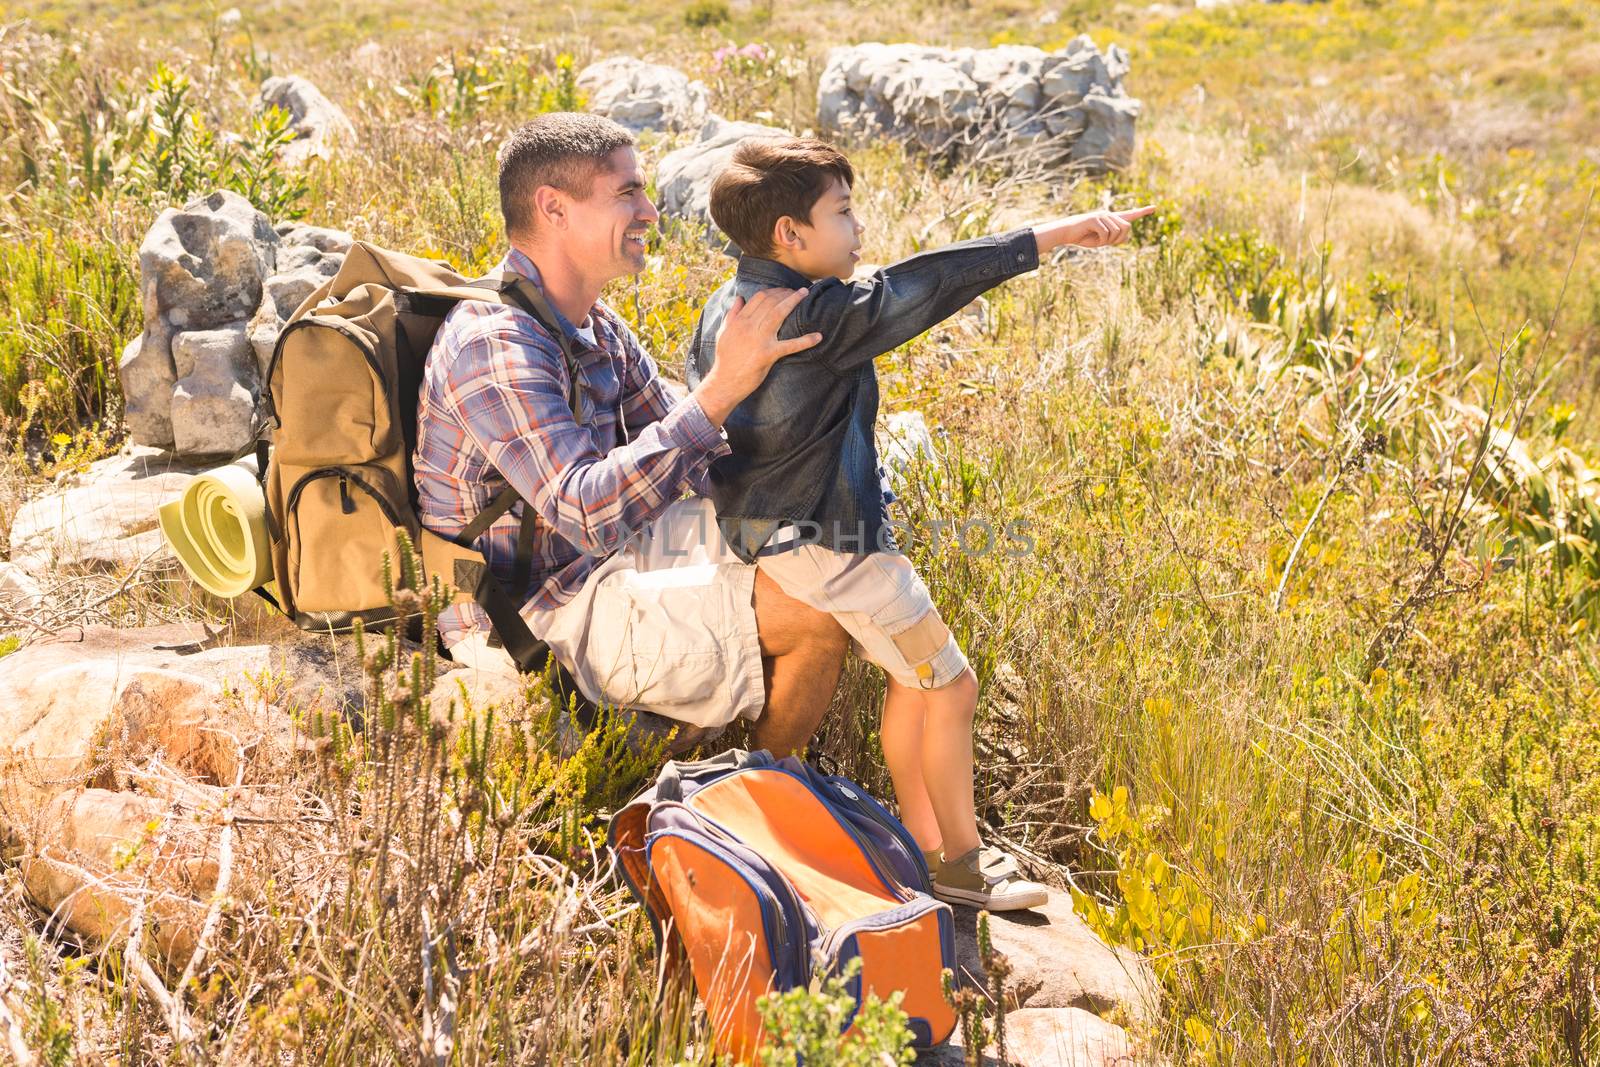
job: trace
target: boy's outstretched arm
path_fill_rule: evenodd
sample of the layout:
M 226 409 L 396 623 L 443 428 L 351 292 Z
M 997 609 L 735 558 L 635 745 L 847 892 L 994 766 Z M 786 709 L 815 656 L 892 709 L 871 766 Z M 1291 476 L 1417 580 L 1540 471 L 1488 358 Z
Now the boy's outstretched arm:
M 1123 243 L 1131 233 L 1132 222 L 1155 212 L 1156 206 L 1146 206 L 1124 211 L 1099 211 L 1070 216 L 1033 226 L 1041 258 L 1061 246 L 1101 247 Z
M 1096 212 L 1071 216 L 1004 234 L 963 242 L 913 256 L 878 270 L 868 279 L 846 283 L 833 278 L 813 285 L 778 335 L 784 338 L 819 332 L 824 339 L 813 352 L 800 356 L 843 374 L 903 344 L 950 317 L 981 294 L 1011 278 L 1036 269 L 1041 256 L 1068 243 L 1097 248 L 1126 241 L 1133 221 L 1156 210 L 1149 207 L 1120 212 Z

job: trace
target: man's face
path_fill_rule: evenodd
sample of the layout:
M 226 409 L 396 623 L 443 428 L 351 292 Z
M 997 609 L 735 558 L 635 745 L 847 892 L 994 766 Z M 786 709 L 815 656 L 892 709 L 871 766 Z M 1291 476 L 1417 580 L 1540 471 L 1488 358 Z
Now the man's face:
M 613 151 L 595 176 L 588 198 L 568 198 L 569 225 L 564 237 L 573 258 L 592 279 L 605 281 L 642 272 L 645 265 L 645 239 L 650 227 L 660 215 L 646 194 L 645 181 L 635 149 L 624 146 Z
M 804 250 L 795 254 L 796 264 L 801 272 L 813 279 L 835 277 L 848 280 L 860 259 L 861 237 L 864 231 L 853 210 L 850 187 L 835 177 L 831 185 L 812 207 L 809 223 L 797 222 L 795 228 L 805 244 Z

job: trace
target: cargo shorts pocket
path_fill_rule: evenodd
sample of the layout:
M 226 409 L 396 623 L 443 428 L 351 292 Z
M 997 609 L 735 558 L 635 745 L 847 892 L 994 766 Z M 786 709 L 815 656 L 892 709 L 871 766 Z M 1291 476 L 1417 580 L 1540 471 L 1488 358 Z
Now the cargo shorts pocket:
M 705 584 L 651 582 L 649 573 L 621 571 L 603 581 L 593 600 L 586 660 L 602 693 L 612 702 L 627 707 L 652 709 L 708 702 L 727 690 L 725 652 L 719 639 L 725 627 L 724 593 L 713 583 L 710 566 Z

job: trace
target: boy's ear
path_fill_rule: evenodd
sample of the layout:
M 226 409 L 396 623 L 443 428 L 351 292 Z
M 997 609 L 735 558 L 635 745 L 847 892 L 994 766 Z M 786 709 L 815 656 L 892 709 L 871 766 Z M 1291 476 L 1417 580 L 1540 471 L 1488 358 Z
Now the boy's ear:
M 805 247 L 805 241 L 799 227 L 793 217 L 785 215 L 778 218 L 774 224 L 772 237 L 775 251 L 803 251 Z

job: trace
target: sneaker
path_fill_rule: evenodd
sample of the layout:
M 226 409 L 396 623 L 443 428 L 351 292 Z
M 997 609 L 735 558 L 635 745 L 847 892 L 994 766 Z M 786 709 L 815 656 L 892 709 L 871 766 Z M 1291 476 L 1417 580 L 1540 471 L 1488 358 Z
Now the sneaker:
M 1017 910 L 1045 906 L 1049 893 L 1044 886 L 1024 880 L 1014 858 L 997 849 L 978 847 L 953 860 L 943 859 L 933 871 L 932 888 L 935 897 L 946 902 L 997 911 Z

